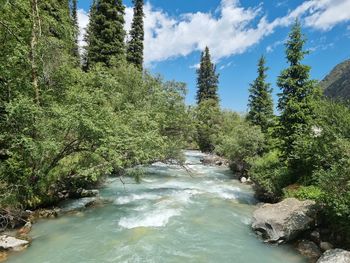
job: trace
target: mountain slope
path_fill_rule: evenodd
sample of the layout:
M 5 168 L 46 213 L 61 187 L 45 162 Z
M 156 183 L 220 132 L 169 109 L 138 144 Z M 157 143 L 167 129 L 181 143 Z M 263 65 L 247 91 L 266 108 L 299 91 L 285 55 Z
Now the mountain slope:
M 350 99 L 350 60 L 346 60 L 335 67 L 320 83 L 321 86 L 324 90 L 325 95 L 332 98 Z

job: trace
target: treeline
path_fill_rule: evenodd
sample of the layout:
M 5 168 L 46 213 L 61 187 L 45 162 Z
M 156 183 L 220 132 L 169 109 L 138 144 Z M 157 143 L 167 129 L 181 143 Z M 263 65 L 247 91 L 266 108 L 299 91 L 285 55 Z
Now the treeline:
M 135 0 L 134 17 L 129 37 L 124 30 L 124 6 L 121 1 L 101 0 L 94 1 L 90 13 L 90 23 L 86 34 L 87 46 L 83 52 L 79 52 L 78 41 L 77 2 L 65 0 L 29 1 L 14 0 L 1 2 L 0 7 L 0 168 L 0 207 L 5 208 L 17 207 L 26 209 L 53 204 L 62 198 L 66 198 L 78 188 L 90 187 L 106 175 L 114 174 L 118 175 L 123 174 L 126 168 L 154 161 L 180 157 L 188 129 L 189 118 L 184 101 L 186 90 L 185 84 L 173 82 L 165 82 L 159 77 L 154 77 L 143 70 L 143 0 Z
M 278 115 L 275 115 L 270 84 L 266 83 L 267 71 L 265 56 L 260 58 L 258 64 L 257 77 L 251 84 L 247 116 L 240 116 L 232 112 L 220 111 L 217 93 L 218 77 L 215 71 L 215 66 L 210 61 L 209 50 L 204 51 L 198 74 L 198 93 L 197 97 L 198 105 L 194 111 L 197 128 L 196 140 L 200 148 L 204 151 L 214 152 L 228 158 L 231 162 L 231 167 L 233 171 L 241 176 L 250 177 L 254 182 L 258 197 L 263 201 L 276 202 L 286 197 L 296 197 L 300 199 L 314 199 L 323 207 L 322 211 L 324 223 L 345 238 L 350 232 L 350 107 L 348 102 L 332 101 L 324 97 L 316 81 L 310 79 L 310 67 L 302 63 L 304 56 L 308 53 L 304 48 L 306 41 L 305 37 L 302 33 L 300 24 L 297 20 L 292 28 L 286 43 L 286 59 L 289 67 L 281 71 L 277 84 L 281 91 L 278 102 Z

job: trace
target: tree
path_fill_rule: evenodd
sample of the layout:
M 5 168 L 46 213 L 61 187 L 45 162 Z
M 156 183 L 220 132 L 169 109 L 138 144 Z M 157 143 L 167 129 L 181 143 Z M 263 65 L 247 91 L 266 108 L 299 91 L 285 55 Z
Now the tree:
M 281 146 L 282 158 L 289 161 L 290 167 L 296 167 L 298 162 L 297 150 L 299 138 L 311 133 L 311 122 L 314 117 L 314 109 L 316 98 L 319 93 L 314 81 L 310 80 L 310 67 L 302 64 L 301 61 L 308 52 L 303 49 L 306 40 L 301 31 L 300 21 L 296 21 L 289 35 L 289 39 L 286 44 L 286 57 L 290 66 L 281 72 L 277 83 L 283 92 L 279 96 L 279 100 L 278 107 L 281 112 L 280 120 L 280 124 L 277 132 L 281 141 Z
M 79 26 L 78 22 L 77 5 L 77 0 L 71 0 L 71 14 L 74 31 L 74 44 L 72 52 L 73 52 L 73 56 L 75 57 L 77 61 L 77 65 L 80 65 L 80 61 L 81 59 L 79 51 L 79 45 L 78 41 L 79 35 Z
M 197 89 L 198 87 L 197 94 L 197 103 L 199 104 L 205 100 L 210 99 L 214 101 L 218 104 L 219 102 L 219 98 L 217 93 L 218 91 L 218 80 L 219 76 L 216 72 L 216 67 L 211 61 L 211 57 L 208 46 L 206 47 L 204 52 L 202 52 L 201 57 L 200 66 L 197 72 Z
M 121 0 L 95 0 L 92 5 L 90 12 L 90 20 L 87 32 L 86 41 L 87 39 L 86 56 L 86 67 L 88 68 L 97 63 L 102 63 L 107 66 L 111 66 L 115 62 L 125 57 L 125 45 L 124 41 L 125 39 L 124 20 L 125 8 Z
M 143 0 L 133 0 L 134 6 L 134 15 L 131 27 L 130 34 L 130 41 L 128 42 L 127 51 L 127 61 L 133 64 L 141 70 L 143 69 L 143 51 L 144 47 L 143 43 L 144 39 L 144 28 L 143 19 L 144 15 L 143 8 Z
M 270 88 L 270 84 L 265 82 L 266 78 L 266 72 L 268 69 L 265 65 L 266 61 L 264 56 L 261 56 L 258 63 L 258 76 L 250 86 L 250 90 L 249 103 L 249 110 L 247 118 L 250 122 L 261 127 L 262 131 L 266 134 L 268 129 L 271 125 L 273 121 L 273 110 L 272 89 Z

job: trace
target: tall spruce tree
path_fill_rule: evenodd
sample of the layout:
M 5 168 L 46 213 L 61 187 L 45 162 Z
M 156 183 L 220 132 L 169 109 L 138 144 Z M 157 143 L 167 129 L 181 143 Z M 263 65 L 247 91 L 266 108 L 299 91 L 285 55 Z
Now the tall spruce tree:
M 143 45 L 144 37 L 144 24 L 143 20 L 144 16 L 143 6 L 144 2 L 143 0 L 133 0 L 134 6 L 134 14 L 130 32 L 130 40 L 127 46 L 127 61 L 133 64 L 141 70 L 143 69 L 143 57 L 144 43 Z
M 214 101 L 218 104 L 219 102 L 219 98 L 217 93 L 218 91 L 218 82 L 219 76 L 216 72 L 216 66 L 212 63 L 211 58 L 210 52 L 207 46 L 204 51 L 201 55 L 200 67 L 197 71 L 197 103 L 199 104 L 205 100 L 210 99 Z
M 310 79 L 310 67 L 300 63 L 308 52 L 303 50 L 306 40 L 301 31 L 301 25 L 297 19 L 291 30 L 286 46 L 286 57 L 290 66 L 281 72 L 277 83 L 283 92 L 279 96 L 279 100 L 278 107 L 281 112 L 280 123 L 278 130 L 278 136 L 282 141 L 280 146 L 283 159 L 289 161 L 292 170 L 298 166 L 298 159 L 297 152 L 299 139 L 311 132 L 311 121 L 314 117 L 314 107 L 316 99 L 319 93 L 314 81 Z
M 73 55 L 76 59 L 77 60 L 77 64 L 80 65 L 80 61 L 81 59 L 79 51 L 79 45 L 78 41 L 79 37 L 79 26 L 78 21 L 77 4 L 77 0 L 71 0 L 71 12 L 72 20 L 74 31 L 74 40 Z
M 86 56 L 86 67 L 88 68 L 97 63 L 102 63 L 107 66 L 111 66 L 112 62 L 125 58 L 125 37 L 124 22 L 125 7 L 122 2 L 122 0 L 94 0 L 90 12 L 90 20 L 87 32 L 86 41 L 87 39 Z
M 265 66 L 266 62 L 264 55 L 260 57 L 258 64 L 258 76 L 250 86 L 249 93 L 250 91 L 249 100 L 249 105 L 248 103 L 249 111 L 247 117 L 248 120 L 255 125 L 260 126 L 263 132 L 266 133 L 273 122 L 274 115 L 273 114 L 273 109 L 272 90 L 269 83 L 266 83 L 266 71 L 269 69 Z

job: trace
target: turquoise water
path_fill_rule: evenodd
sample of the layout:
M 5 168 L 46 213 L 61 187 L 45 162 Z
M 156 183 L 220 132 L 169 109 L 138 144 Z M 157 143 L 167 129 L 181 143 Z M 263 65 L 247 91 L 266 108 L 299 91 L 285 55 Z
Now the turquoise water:
M 141 184 L 136 184 L 131 180 L 127 180 L 125 186 L 117 179 L 109 179 L 100 195 L 109 202 L 102 206 L 68 214 L 52 220 L 44 220 L 34 225 L 31 235 L 34 239 L 32 245 L 25 251 L 12 255 L 7 262 L 45 263 L 130 262 L 150 263 L 191 262 L 282 263 L 307 262 L 288 246 L 275 247 L 267 245 L 258 240 L 250 228 L 250 220 L 255 203 L 251 189 L 230 178 L 230 173 L 227 169 L 203 166 L 199 161 L 201 154 L 197 152 L 186 152 L 188 166 L 191 171 L 191 175 L 179 167 L 156 164 L 147 169 L 147 174 Z

